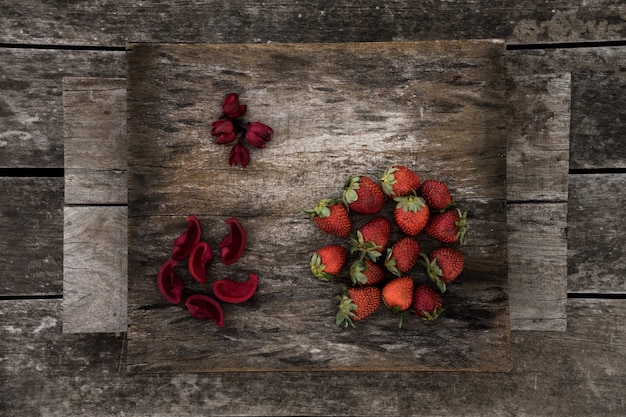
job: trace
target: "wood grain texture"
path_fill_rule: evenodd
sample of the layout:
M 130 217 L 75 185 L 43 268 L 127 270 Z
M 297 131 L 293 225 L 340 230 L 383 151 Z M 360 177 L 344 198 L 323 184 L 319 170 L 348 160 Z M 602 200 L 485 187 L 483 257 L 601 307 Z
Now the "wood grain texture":
M 126 88 L 125 79 L 89 78 L 64 78 L 63 83 L 64 151 L 65 185 L 65 204 L 127 204 Z
M 507 118 L 508 122 L 507 133 L 507 202 L 533 201 L 567 202 L 569 161 L 570 96 L 571 98 L 570 74 L 546 75 L 510 77 L 507 93 Z
M 62 81 L 64 77 L 80 76 L 89 77 L 125 77 L 124 53 L 114 51 L 87 51 L 22 49 L 0 48 L 0 72 L 2 76 L 0 83 L 0 147 L 0 167 L 31 167 L 40 168 L 63 167 L 63 142 Z
M 571 133 L 572 153 L 575 157 L 571 164 L 572 168 L 583 169 L 603 168 L 607 167 L 620 168 L 626 168 L 626 141 L 623 134 L 626 129 L 626 48 L 622 48 L 621 67 L 619 72 L 607 71 L 595 71 L 591 69 L 585 69 L 573 74 L 572 101 L 572 120 L 574 128 Z
M 183 371 L 429 369 L 508 370 L 508 320 L 506 266 L 505 167 L 503 43 L 486 41 L 376 44 L 276 45 L 132 45 L 129 54 L 129 370 L 134 371 Z M 329 241 L 301 211 L 326 196 L 339 194 L 348 175 L 379 172 L 393 163 L 409 164 L 425 177 L 437 177 L 449 183 L 460 205 L 470 208 L 472 229 L 464 278 L 447 293 L 448 315 L 435 326 L 425 326 L 417 320 L 407 320 L 404 329 L 397 330 L 397 319 L 382 310 L 363 325 L 347 331 L 335 326 L 333 296 L 341 292 L 341 283 L 326 284 L 313 278 L 307 265 L 311 252 Z M 245 257 L 234 267 L 214 270 L 217 278 L 229 273 L 236 279 L 243 279 L 251 269 L 263 278 L 255 299 L 243 306 L 226 306 L 226 329 L 221 329 L 190 319 L 183 307 L 166 305 L 155 286 L 156 271 L 168 257 L 173 239 L 186 227 L 185 216 L 195 213 L 206 228 L 206 239 L 213 243 L 225 234 L 224 219 L 232 215 L 240 218 L 250 237 Z M 214 144 L 209 133 L 211 121 L 220 116 L 219 102 L 227 92 L 238 91 L 250 110 L 246 117 L 267 123 L 277 131 L 267 148 L 252 152 L 252 162 L 246 170 L 227 166 L 227 148 Z M 435 340 L 445 340 L 446 349 Z
M 626 304 L 625 300 L 575 299 L 568 302 L 569 329 L 565 333 L 515 331 L 511 333 L 512 367 L 509 373 L 425 372 L 398 372 L 222 373 L 208 374 L 188 373 L 127 375 L 124 371 L 125 357 L 124 338 L 108 334 L 63 334 L 61 328 L 61 300 L 34 300 L 0 301 L 0 334 L 4 340 L 0 347 L 0 384 L 11 388 L 0 390 L 0 408 L 8 415 L 17 417 L 28 416 L 104 417 L 114 415 L 167 417 L 173 415 L 184 417 L 202 415 L 320 415 L 335 416 L 376 414 L 382 416 L 479 416 L 492 415 L 515 416 L 547 416 L 559 414 L 575 417 L 595 415 L 622 417 L 626 411 L 622 396 L 626 374 Z
M 571 103 L 570 148 L 569 165 L 571 169 L 597 169 L 626 167 L 626 143 L 622 138 L 622 134 L 626 129 L 626 122 L 624 100 L 624 91 L 626 84 L 626 47 L 622 46 L 590 48 L 521 50 L 507 52 L 507 73 L 511 76 L 524 76 L 529 75 L 571 73 L 572 93 Z
M 127 328 L 127 316 L 126 312 L 127 302 L 127 207 L 65 207 L 64 214 L 63 269 L 63 331 L 69 333 L 108 332 L 125 332 Z
M 586 175 L 570 175 L 570 198 L 568 205 L 568 291 L 587 293 L 626 293 L 626 248 L 623 242 L 623 237 L 626 232 L 624 221 L 623 208 L 626 203 L 626 174 L 588 174 Z
M 2 258 L 0 265 L 0 296 L 49 295 L 57 295 L 62 293 L 62 284 L 63 178 L 38 178 L 0 177 L 0 237 L 0 251 Z
M 30 0 L 16 4 L 4 0 L 0 6 L 0 43 L 52 44 L 124 46 L 125 42 L 199 42 L 210 43 L 233 42 L 241 43 L 260 42 L 331 42 L 502 38 L 512 43 L 571 42 L 590 40 L 620 40 L 626 37 L 623 3 L 619 0 L 595 0 L 575 3 L 565 0 L 554 0 L 442 1 L 431 0 L 419 2 L 405 0 L 386 2 L 367 0 L 358 2 L 311 0 L 278 3 L 241 0 L 227 2 L 214 0 L 174 3 L 161 0 L 144 3 L 113 0 L 95 4 L 87 2 L 65 2 L 62 6 Z
M 567 323 L 566 307 L 567 301 L 567 263 L 568 259 L 567 252 L 566 221 L 567 203 L 539 203 L 537 204 L 518 204 L 508 205 L 507 213 L 509 228 L 508 240 L 511 323 L 512 328 L 523 330 L 565 331 Z

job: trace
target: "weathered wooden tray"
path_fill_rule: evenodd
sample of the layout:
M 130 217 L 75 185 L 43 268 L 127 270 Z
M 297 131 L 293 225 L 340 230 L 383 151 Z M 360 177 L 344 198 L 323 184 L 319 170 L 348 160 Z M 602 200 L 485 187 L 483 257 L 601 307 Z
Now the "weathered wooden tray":
M 128 368 L 130 372 L 361 370 L 445 370 L 506 371 L 509 365 L 509 329 L 506 255 L 504 90 L 503 42 L 496 41 L 341 44 L 237 45 L 128 45 L 129 172 L 129 293 Z M 342 282 L 324 283 L 311 276 L 308 265 L 311 252 L 329 242 L 346 242 L 321 233 L 302 211 L 323 197 L 339 195 L 347 175 L 374 174 L 395 163 L 411 166 L 424 178 L 440 178 L 448 183 L 460 206 L 470 209 L 469 243 L 465 246 L 466 270 L 444 295 L 445 315 L 429 326 L 410 315 L 399 330 L 397 317 L 383 308 L 355 328 L 344 329 L 334 324 L 336 307 L 333 296 L 341 292 Z M 227 277 L 243 281 L 251 270 L 262 278 L 255 297 L 242 305 L 225 305 L 225 328 L 191 318 L 183 305 L 170 305 L 160 296 L 155 281 L 158 268 L 169 256 L 172 242 L 187 226 L 186 216 L 196 214 L 203 225 L 203 237 L 214 249 L 228 229 L 223 220 L 236 215 L 247 230 L 249 241 L 243 257 L 234 266 L 224 267 L 218 260 L 212 265 L 209 280 Z M 228 147 L 215 145 L 210 134 L 211 123 L 221 115 L 220 100 L 229 92 L 237 92 L 248 107 L 247 120 L 259 120 L 273 127 L 276 134 L 265 149 L 251 151 L 252 163 L 245 169 L 227 165 Z M 210 292 L 210 285 L 194 285 L 183 264 L 179 271 L 192 292 Z M 413 274 L 418 281 L 429 281 L 419 267 Z M 423 238 L 424 251 L 434 244 Z M 367 218 L 355 218 L 358 226 Z

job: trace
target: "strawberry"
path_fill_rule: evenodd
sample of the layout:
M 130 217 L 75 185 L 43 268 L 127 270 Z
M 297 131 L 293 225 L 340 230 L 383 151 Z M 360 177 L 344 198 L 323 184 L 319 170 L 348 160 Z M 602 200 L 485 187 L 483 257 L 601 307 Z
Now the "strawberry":
M 382 281 L 385 276 L 385 271 L 377 264 L 369 259 L 363 258 L 359 258 L 351 265 L 350 272 L 350 277 L 354 285 L 358 284 L 363 285 L 374 285 Z
M 339 302 L 338 311 L 336 315 L 336 324 L 346 327 L 350 326 L 355 327 L 354 322 L 364 319 L 374 313 L 381 306 L 381 290 L 375 286 L 366 286 L 362 287 L 353 287 L 346 290 L 343 295 L 336 297 Z
M 360 214 L 370 215 L 375 214 L 381 211 L 385 202 L 386 197 L 379 185 L 371 179 L 362 175 L 356 175 L 348 178 L 343 189 L 342 198 L 344 202 L 350 210 Z
M 432 179 L 428 179 L 421 184 L 420 191 L 422 197 L 431 210 L 436 211 L 444 211 L 454 204 L 449 190 L 446 184 L 440 181 Z
M 310 261 L 310 269 L 315 276 L 321 280 L 325 281 L 329 281 L 339 273 L 345 264 L 347 256 L 347 251 L 345 247 L 338 245 L 327 245 L 313 252 Z
M 377 217 L 370 220 L 357 231 L 356 238 L 352 238 L 352 247 L 351 252 L 354 253 L 358 251 L 362 254 L 367 255 L 372 261 L 376 261 L 386 249 L 389 243 L 392 225 L 390 221 L 384 217 Z
M 415 291 L 413 297 L 413 302 L 412 307 L 416 314 L 424 320 L 427 321 L 436 319 L 444 311 L 440 295 L 436 291 L 429 287 L 424 285 L 419 285 Z
M 382 175 L 379 176 L 382 184 L 382 190 L 388 197 L 393 198 L 417 192 L 420 187 L 420 179 L 417 174 L 406 166 L 398 165 L 392 165 L 385 170 Z
M 456 209 L 448 210 L 442 213 L 435 213 L 430 219 L 424 230 L 431 237 L 445 243 L 454 243 L 458 242 L 462 245 L 466 245 L 467 210 L 461 212 L 458 208 Z
M 323 198 L 325 199 L 320 200 L 313 209 L 305 209 L 304 212 L 310 214 L 311 217 L 320 229 L 328 233 L 342 237 L 349 237 L 351 230 L 351 222 L 347 210 L 340 199 Z
M 387 251 L 386 259 L 384 264 L 388 271 L 397 276 L 400 276 L 412 269 L 419 257 L 420 247 L 419 243 L 413 237 L 403 237 L 395 243 Z
M 440 247 L 433 250 L 429 256 L 421 254 L 423 260 L 421 263 L 426 267 L 428 275 L 437 285 L 442 293 L 446 291 L 446 284 L 451 282 L 459 276 L 464 267 L 464 254 L 459 250 L 454 248 L 444 247 Z
M 384 286 L 381 293 L 383 302 L 393 313 L 400 313 L 404 312 L 410 308 L 412 304 L 413 298 L 414 283 L 412 278 L 408 276 L 401 276 L 401 277 L 393 279 Z M 399 326 L 401 329 L 403 322 L 403 314 L 400 314 Z
M 400 229 L 404 233 L 409 236 L 416 236 L 424 229 L 429 219 L 429 210 L 423 198 L 417 196 L 413 194 L 413 195 L 395 197 L 394 199 L 397 203 L 394 209 L 394 218 Z

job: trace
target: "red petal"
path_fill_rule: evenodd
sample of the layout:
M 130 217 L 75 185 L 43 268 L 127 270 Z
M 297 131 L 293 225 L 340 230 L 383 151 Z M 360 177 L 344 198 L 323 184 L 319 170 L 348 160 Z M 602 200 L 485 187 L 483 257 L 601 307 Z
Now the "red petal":
M 246 245 L 246 233 L 243 227 L 235 217 L 232 217 L 225 221 L 230 227 L 230 232 L 223 237 L 219 245 L 221 261 L 224 265 L 230 265 L 236 262 L 242 255 Z
M 180 235 L 174 242 L 171 258 L 177 260 L 182 260 L 188 257 L 194 245 L 200 240 L 201 234 L 201 228 L 198 220 L 195 215 L 187 217 L 188 224 L 187 230 Z
M 220 327 L 224 327 L 224 313 L 222 308 L 218 301 L 208 295 L 200 294 L 195 294 L 190 296 L 186 300 L 186 306 L 192 317 L 202 320 L 212 320 Z
M 207 271 L 213 260 L 213 252 L 206 242 L 198 242 L 192 249 L 189 257 L 188 266 L 189 272 L 196 281 L 202 284 L 206 283 L 206 277 Z
M 160 292 L 167 301 L 173 304 L 178 304 L 182 299 L 184 285 L 181 278 L 175 273 L 174 269 L 177 265 L 176 261 L 170 259 L 163 264 L 159 270 L 157 277 L 157 285 Z
M 222 301 L 230 303 L 241 303 L 251 298 L 257 290 L 259 278 L 255 273 L 249 273 L 249 280 L 242 282 L 232 281 L 231 279 L 227 278 L 222 279 L 215 282 L 212 287 L 214 295 Z

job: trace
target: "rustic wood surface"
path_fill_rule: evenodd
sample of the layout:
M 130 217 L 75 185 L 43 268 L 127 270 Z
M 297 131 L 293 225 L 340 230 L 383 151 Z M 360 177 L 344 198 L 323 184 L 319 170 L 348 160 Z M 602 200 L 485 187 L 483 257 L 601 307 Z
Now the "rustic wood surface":
M 623 93 L 626 77 L 626 22 L 622 0 L 563 1 L 498 1 L 360 2 L 290 1 L 279 4 L 240 1 L 164 2 L 11 2 L 0 0 L 0 192 L 0 232 L 3 252 L 0 299 L 0 415 L 23 416 L 310 415 L 392 415 L 623 416 L 626 412 L 623 398 L 625 370 L 623 263 L 619 201 L 624 201 L 626 157 Z M 566 332 L 511 331 L 511 371 L 507 373 L 424 372 L 292 373 L 132 375 L 125 374 L 125 334 L 63 334 L 63 214 L 64 208 L 62 79 L 66 77 L 126 77 L 125 44 L 129 41 L 204 43 L 399 41 L 504 37 L 508 46 L 506 56 L 508 75 L 516 77 L 546 75 L 555 87 L 560 76 L 571 73 L 570 151 L 566 225 L 568 283 Z M 542 243 L 532 231 L 541 230 L 553 217 L 557 231 L 564 212 L 557 201 L 519 201 L 507 204 L 507 214 L 516 209 L 526 222 L 513 230 L 530 241 L 518 243 L 519 250 L 540 242 L 549 250 L 543 256 L 562 256 L 556 249 L 557 233 Z M 555 269 L 540 269 L 535 279 L 554 278 Z M 534 118 L 527 124 L 541 134 Z M 535 291 L 529 281 L 518 288 Z M 547 307 L 550 294 L 539 301 Z M 601 190 L 615 192 L 614 200 Z M 513 319 L 515 301 L 510 299 Z
M 127 152 L 126 129 L 126 90 L 125 79 L 85 78 L 70 78 L 63 78 L 64 159 L 65 201 L 66 205 L 85 204 L 127 204 Z
M 502 41 L 299 45 L 131 45 L 129 55 L 129 305 L 128 364 L 130 371 L 200 371 L 432 369 L 504 370 L 509 368 L 506 258 L 504 89 L 505 83 Z M 424 327 L 420 320 L 406 319 L 402 330 L 397 332 L 397 317 L 381 312 L 352 331 L 335 326 L 333 296 L 341 292 L 342 283 L 325 284 L 312 277 L 307 263 L 311 253 L 331 240 L 301 212 L 322 198 L 340 194 L 346 177 L 361 173 L 371 176 L 395 163 L 412 166 L 425 178 L 440 178 L 450 185 L 459 205 L 471 209 L 465 273 L 446 293 L 447 315 L 435 326 Z M 245 258 L 229 269 L 215 269 L 215 278 L 230 274 L 241 277 L 254 270 L 261 278 L 261 287 L 250 304 L 226 309 L 225 330 L 192 319 L 184 308 L 168 306 L 155 287 L 155 272 L 169 256 L 171 243 L 186 226 L 186 216 L 197 214 L 209 240 L 224 235 L 213 232 L 227 216 L 240 217 L 249 237 Z M 249 108 L 246 117 L 266 122 L 276 130 L 271 142 L 260 152 L 252 152 L 252 163 L 245 169 L 228 167 L 226 147 L 218 147 L 208 135 L 211 121 L 221 116 L 220 99 L 231 91 L 239 92 Z M 434 243 L 419 239 L 427 252 Z M 424 282 L 417 269 L 411 275 Z
M 562 414 L 577 416 L 622 416 L 626 407 L 620 394 L 624 388 L 626 353 L 625 344 L 626 300 L 569 299 L 568 304 L 568 329 L 566 333 L 513 331 L 511 341 L 512 369 L 506 373 L 456 372 L 297 372 L 136 374 L 126 375 L 124 337 L 108 334 L 63 334 L 61 328 L 61 300 L 32 300 L 0 301 L 0 322 L 3 332 L 0 357 L 11 359 L 2 363 L 0 378 L 11 383 L 10 389 L 0 390 L 0 402 L 6 415 L 34 416 L 95 416 L 130 415 L 155 417 L 209 415 L 371 415 L 374 409 L 378 415 L 405 416 L 545 416 Z

